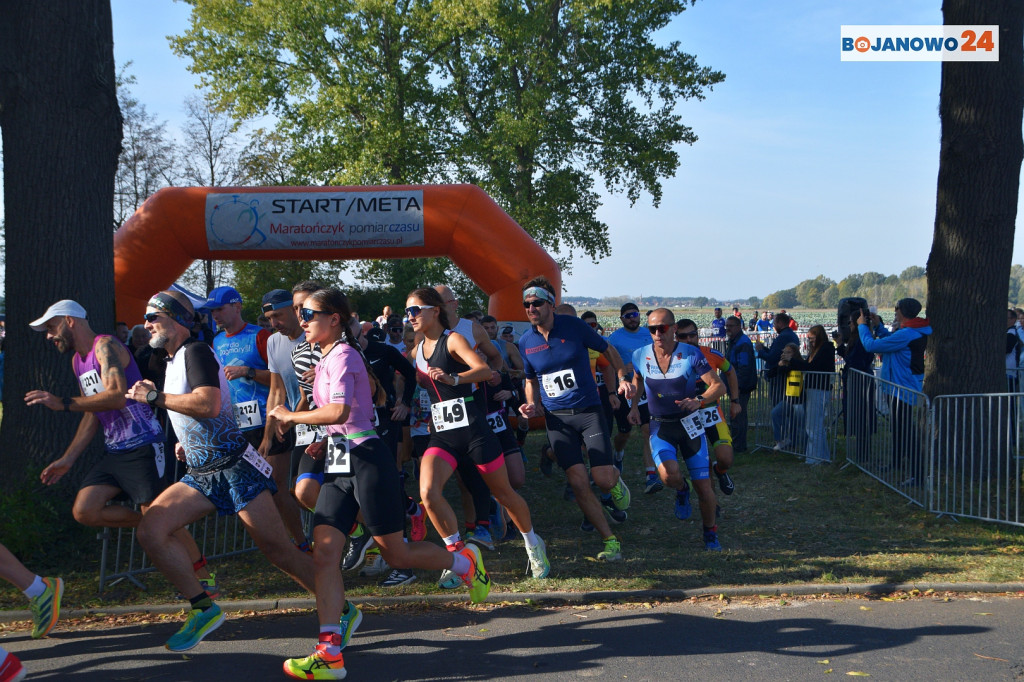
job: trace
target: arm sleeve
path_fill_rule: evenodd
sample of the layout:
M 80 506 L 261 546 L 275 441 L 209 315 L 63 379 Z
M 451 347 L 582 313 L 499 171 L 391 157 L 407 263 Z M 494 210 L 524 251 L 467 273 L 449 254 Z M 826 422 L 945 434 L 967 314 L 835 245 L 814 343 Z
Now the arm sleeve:
M 188 384 L 192 389 L 204 386 L 220 387 L 220 376 L 221 368 L 212 349 L 205 344 L 201 343 L 190 343 L 185 346 L 184 355 L 186 378 Z

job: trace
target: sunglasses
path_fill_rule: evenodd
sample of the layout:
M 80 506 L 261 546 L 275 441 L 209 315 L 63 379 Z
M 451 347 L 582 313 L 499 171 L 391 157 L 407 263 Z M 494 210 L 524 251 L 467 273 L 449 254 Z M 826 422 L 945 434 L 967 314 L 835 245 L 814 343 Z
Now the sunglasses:
M 676 339 L 682 339 L 699 336 L 699 332 L 695 330 L 691 332 L 682 332 L 676 331 Z
M 324 314 L 328 315 L 333 314 L 327 311 L 322 311 L 310 309 L 305 307 L 300 310 L 299 315 L 300 319 L 304 322 L 311 322 L 317 314 Z
M 398 333 L 403 331 L 405 329 L 402 327 L 390 327 L 388 331 Z
M 159 318 L 162 313 L 155 312 L 151 313 L 144 313 L 144 320 L 149 323 L 153 323 Z
M 639 317 L 639 311 L 631 311 L 620 315 L 621 319 L 634 319 Z
M 541 308 L 548 301 L 538 299 L 531 301 L 523 301 L 523 305 L 524 309 L 533 308 Z
M 667 333 L 669 329 L 672 325 L 668 324 L 658 324 L 656 325 L 648 325 L 647 327 L 648 331 L 652 334 L 656 333 L 663 334 Z
M 416 306 L 411 306 L 405 309 L 406 315 L 410 318 L 414 318 L 418 317 L 423 310 L 432 309 L 436 306 L 428 305 L 414 305 Z

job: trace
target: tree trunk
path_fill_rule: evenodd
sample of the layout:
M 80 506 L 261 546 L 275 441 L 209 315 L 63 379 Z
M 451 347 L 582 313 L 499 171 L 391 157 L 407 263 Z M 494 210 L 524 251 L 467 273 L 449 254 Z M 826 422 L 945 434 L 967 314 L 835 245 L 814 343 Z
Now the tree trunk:
M 925 391 L 930 395 L 1005 392 L 1004 351 L 1007 284 L 1011 263 L 1023 149 L 1021 124 L 1024 104 L 1024 4 L 1018 0 L 945 0 L 942 7 L 945 25 L 999 24 L 1000 62 L 945 62 L 942 66 L 940 104 L 941 142 L 934 238 L 927 269 L 928 290 L 927 313 L 933 327 L 926 364 Z
M 121 118 L 116 97 L 110 0 L 79 0 L 59 2 L 0 1 L 0 125 L 3 137 L 4 187 L 6 230 L 6 400 L 0 439 L 0 485 L 16 485 L 28 468 L 59 457 L 70 441 L 79 419 L 40 407 L 27 408 L 21 398 L 27 390 L 42 388 L 63 396 L 79 391 L 67 357 L 57 354 L 41 333 L 32 332 L 27 325 L 57 300 L 71 297 L 83 305 L 96 332 L 113 333 L 114 315 L 112 234 L 114 178 L 121 140 Z

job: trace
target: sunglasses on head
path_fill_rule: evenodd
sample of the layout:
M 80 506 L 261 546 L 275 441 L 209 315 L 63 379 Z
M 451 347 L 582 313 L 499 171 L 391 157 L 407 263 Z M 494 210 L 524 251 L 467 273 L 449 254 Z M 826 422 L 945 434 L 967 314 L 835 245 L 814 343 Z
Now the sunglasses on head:
M 652 334 L 656 333 L 663 334 L 667 333 L 672 324 L 658 324 L 656 325 L 648 325 L 647 327 L 648 331 Z
M 697 337 L 700 333 L 696 330 L 690 332 L 686 332 L 676 331 L 676 339 L 683 339 L 693 337 Z
M 620 315 L 621 319 L 634 319 L 640 316 L 638 311 L 630 311 Z
M 149 323 L 153 323 L 159 318 L 162 313 L 156 312 L 149 313 L 145 313 L 144 320 Z
M 416 305 L 406 308 L 405 311 L 406 315 L 410 318 L 414 318 L 418 317 L 421 311 L 435 308 L 435 306 L 429 305 Z
M 538 299 L 531 301 L 523 301 L 523 305 L 524 309 L 533 308 L 539 308 L 543 306 L 547 301 Z
M 299 314 L 300 319 L 304 322 L 311 322 L 317 314 L 331 314 L 330 312 L 324 311 L 315 310 L 303 307 L 300 311 Z

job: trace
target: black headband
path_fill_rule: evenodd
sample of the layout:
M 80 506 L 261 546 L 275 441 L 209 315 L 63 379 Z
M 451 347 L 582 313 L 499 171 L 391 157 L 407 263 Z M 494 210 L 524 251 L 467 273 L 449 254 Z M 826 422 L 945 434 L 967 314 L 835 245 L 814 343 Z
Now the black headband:
M 179 324 L 188 329 L 192 329 L 194 322 L 194 315 L 190 312 L 175 298 L 163 292 L 159 292 L 151 297 L 148 303 L 149 306 L 163 311 L 166 313 Z

